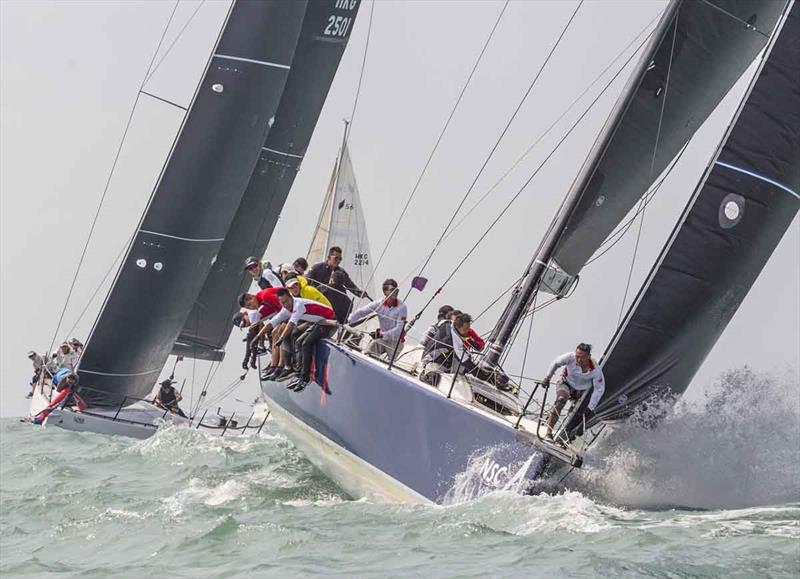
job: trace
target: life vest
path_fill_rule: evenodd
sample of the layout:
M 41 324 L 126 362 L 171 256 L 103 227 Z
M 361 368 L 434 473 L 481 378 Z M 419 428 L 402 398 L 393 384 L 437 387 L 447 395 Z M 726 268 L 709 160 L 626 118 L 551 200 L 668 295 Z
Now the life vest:
M 433 334 L 432 339 L 428 340 L 424 348 L 423 360 L 444 365 L 448 363 L 452 360 L 453 350 L 452 321 L 446 320 L 437 325 Z

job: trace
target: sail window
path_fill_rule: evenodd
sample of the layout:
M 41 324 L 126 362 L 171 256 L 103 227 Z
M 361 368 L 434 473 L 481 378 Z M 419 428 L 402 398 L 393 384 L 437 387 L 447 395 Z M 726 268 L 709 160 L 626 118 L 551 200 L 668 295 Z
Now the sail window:
M 212 90 L 217 93 L 222 93 L 225 87 L 221 84 L 217 83 L 212 85 Z
M 156 262 L 153 266 L 156 271 L 161 271 L 163 268 L 163 263 L 161 262 Z
M 141 268 L 145 268 L 147 264 L 147 261 L 144 259 L 139 259 L 136 261 L 136 265 Z
M 722 200 L 719 213 L 719 221 L 722 228 L 727 229 L 734 227 L 740 220 L 743 214 L 744 202 L 744 198 L 739 195 L 731 193 Z

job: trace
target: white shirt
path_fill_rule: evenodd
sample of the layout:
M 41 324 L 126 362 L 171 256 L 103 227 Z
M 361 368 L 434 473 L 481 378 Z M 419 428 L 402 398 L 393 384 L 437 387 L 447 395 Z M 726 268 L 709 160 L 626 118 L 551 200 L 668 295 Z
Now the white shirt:
M 267 267 L 262 267 L 261 278 L 265 280 L 274 288 L 283 287 L 283 283 L 280 279 L 272 270 Z
M 556 358 L 551 364 L 547 371 L 546 378 L 550 379 L 559 367 L 563 367 L 559 382 L 566 384 L 572 388 L 579 391 L 583 391 L 593 386 L 593 392 L 588 406 L 590 410 L 594 411 L 604 392 L 605 386 L 603 373 L 601 369 L 594 359 L 590 357 L 590 369 L 585 373 L 576 362 L 576 356 L 574 352 L 568 352 Z
M 285 308 L 283 308 L 269 320 L 269 324 L 273 327 L 288 320 L 292 324 L 297 325 L 300 321 L 317 322 L 324 320 L 335 320 L 335 315 L 332 309 L 318 302 L 312 300 L 294 297 L 293 300 L 293 309 L 291 312 Z
M 392 307 L 387 305 L 384 299 L 380 299 L 372 302 L 358 309 L 350 315 L 348 322 L 352 324 L 361 320 L 372 313 L 376 313 L 379 319 L 381 338 L 386 340 L 395 341 L 399 340 L 407 318 L 407 309 L 406 305 L 398 300 L 397 305 Z

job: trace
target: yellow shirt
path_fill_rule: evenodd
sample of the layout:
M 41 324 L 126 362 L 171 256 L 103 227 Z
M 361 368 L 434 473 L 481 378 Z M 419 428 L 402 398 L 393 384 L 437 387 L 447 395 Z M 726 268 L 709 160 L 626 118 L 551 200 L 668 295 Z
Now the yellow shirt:
M 299 297 L 312 300 L 322 304 L 332 309 L 333 309 L 329 300 L 316 288 L 310 285 L 304 276 L 298 275 L 297 277 L 300 287 L 300 295 Z

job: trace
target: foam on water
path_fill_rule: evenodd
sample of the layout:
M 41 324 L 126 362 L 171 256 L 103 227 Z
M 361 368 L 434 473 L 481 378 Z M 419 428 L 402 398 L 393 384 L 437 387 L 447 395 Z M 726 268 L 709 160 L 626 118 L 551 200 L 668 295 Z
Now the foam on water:
M 676 405 L 653 405 L 648 412 L 661 416 L 654 428 L 647 416 L 641 416 L 613 429 L 592 448 L 586 466 L 570 481 L 570 485 L 603 501 L 633 506 L 650 506 L 679 505 L 697 508 L 733 508 L 787 503 L 800 501 L 800 387 L 797 373 L 789 371 L 778 375 L 756 373 L 745 367 L 727 372 L 708 388 L 698 402 L 679 401 Z
M 751 452 L 734 463 L 730 457 L 738 447 L 723 434 L 740 431 L 744 440 L 759 436 L 755 418 L 742 418 L 744 408 L 756 412 L 769 409 L 784 429 L 757 441 L 789 436 L 798 412 L 777 408 L 792 392 L 790 383 L 739 374 L 726 376 L 701 404 L 674 409 L 655 431 L 631 425 L 629 442 L 610 437 L 602 445 L 603 455 L 573 484 L 576 488 L 554 495 L 522 496 L 510 488 L 473 496 L 470 477 L 480 474 L 482 454 L 459 480 L 449 506 L 415 506 L 351 500 L 307 462 L 269 422 L 261 436 L 221 438 L 197 431 L 166 427 L 146 441 L 36 428 L 7 419 L 0 421 L 2 448 L 0 485 L 0 575 L 11 577 L 338 577 L 514 577 L 750 577 L 754 576 L 793 577 L 800 566 L 800 506 L 789 485 L 797 470 L 783 470 L 771 478 L 766 472 L 789 459 L 786 455 Z M 694 504 L 708 508 L 722 501 L 747 508 L 704 511 L 637 507 L 632 505 Z M 743 378 L 761 394 L 748 398 L 737 392 Z M 710 483 L 685 463 L 702 460 Z M 699 435 L 706 447 L 687 448 Z M 737 482 L 740 463 L 750 468 Z M 664 443 L 663 432 L 676 439 Z

